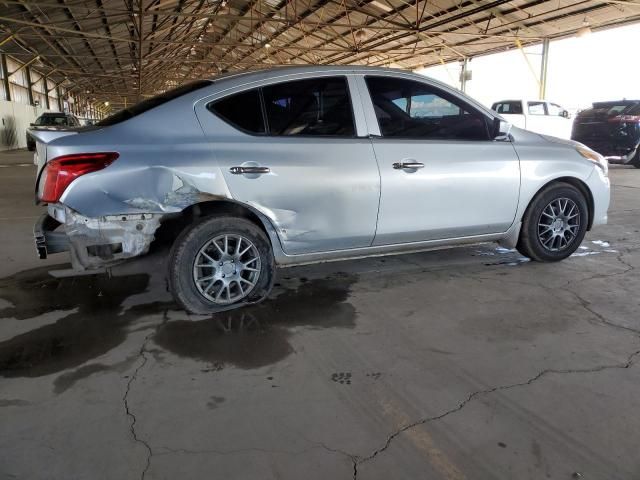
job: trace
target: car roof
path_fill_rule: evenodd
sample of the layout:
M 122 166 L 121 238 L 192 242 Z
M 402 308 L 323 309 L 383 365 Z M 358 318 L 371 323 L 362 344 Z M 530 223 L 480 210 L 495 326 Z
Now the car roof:
M 383 73 L 392 72 L 408 74 L 413 72 L 408 70 L 393 68 L 364 66 L 354 65 L 297 65 L 293 66 L 280 66 L 241 72 L 230 72 L 221 74 L 210 79 L 216 81 L 232 78 L 249 77 L 257 76 L 261 78 L 278 77 L 284 75 L 291 74 L 335 72 L 342 72 Z

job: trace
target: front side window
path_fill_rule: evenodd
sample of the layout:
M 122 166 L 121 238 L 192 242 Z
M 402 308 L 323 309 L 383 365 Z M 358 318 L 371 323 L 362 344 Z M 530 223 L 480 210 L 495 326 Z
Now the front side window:
M 346 78 L 342 77 L 317 78 L 316 79 L 292 81 L 263 87 L 263 96 L 269 131 L 269 135 L 288 136 L 302 135 L 307 136 L 330 136 L 351 137 L 355 135 L 354 121 Z
M 546 114 L 545 107 L 545 103 L 543 102 L 530 102 L 532 101 L 528 102 L 528 113 L 531 115 L 544 115 Z
M 564 109 L 558 105 L 557 104 L 549 103 L 548 106 L 548 114 L 551 116 L 562 116 Z
M 61 116 L 43 115 L 36 119 L 35 125 L 40 126 L 62 126 L 67 125 L 67 120 L 65 116 Z
M 388 137 L 431 139 L 488 140 L 487 119 L 461 101 L 429 85 L 415 81 L 386 77 L 367 77 L 366 81 L 382 135 Z
M 233 126 L 249 133 L 258 134 L 265 134 L 265 125 L 263 116 L 259 90 L 255 89 L 228 96 L 222 99 L 209 104 L 207 108 L 214 113 Z

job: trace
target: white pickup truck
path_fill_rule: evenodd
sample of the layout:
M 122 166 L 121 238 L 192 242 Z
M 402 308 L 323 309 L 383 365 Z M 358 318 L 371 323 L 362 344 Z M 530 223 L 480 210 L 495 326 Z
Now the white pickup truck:
M 542 100 L 519 100 L 505 100 L 496 102 L 492 105 L 492 109 L 498 113 L 511 123 L 517 127 L 526 129 L 534 132 L 566 139 L 570 139 L 572 126 L 571 114 L 560 105 Z

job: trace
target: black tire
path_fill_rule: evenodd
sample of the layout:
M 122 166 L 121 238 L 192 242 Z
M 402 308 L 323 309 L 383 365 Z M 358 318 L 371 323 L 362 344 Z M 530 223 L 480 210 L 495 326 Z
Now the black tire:
M 587 202 L 583 194 L 575 187 L 566 183 L 559 182 L 547 186 L 536 195 L 528 207 L 524 215 L 518 243 L 516 247 L 519 252 L 535 261 L 548 262 L 559 261 L 568 257 L 577 250 L 584 238 L 589 220 Z M 547 216 L 542 220 L 544 210 L 553 202 L 560 199 L 568 199 L 572 201 L 579 211 L 579 225 L 575 234 L 564 248 L 554 251 L 544 245 L 539 232 L 539 225 Z M 555 245 L 552 240 L 551 246 Z
M 35 151 L 36 147 L 35 143 L 29 143 L 28 141 L 27 146 L 28 151 Z
M 631 161 L 630 164 L 634 166 L 635 168 L 639 168 L 640 170 L 640 146 L 639 146 L 636 151 L 636 153 L 634 157 Z
M 258 303 L 266 298 L 272 289 L 275 276 L 275 262 L 268 237 L 257 225 L 245 219 L 227 216 L 209 216 L 188 227 L 178 236 L 173 245 L 169 256 L 168 271 L 168 281 L 170 290 L 176 302 L 187 311 L 196 314 L 209 314 L 232 309 L 245 305 Z M 258 252 L 261 266 L 259 276 L 247 296 L 234 303 L 221 305 L 209 300 L 198 290 L 194 277 L 194 263 L 201 248 L 212 239 L 221 235 L 240 235 L 252 242 Z

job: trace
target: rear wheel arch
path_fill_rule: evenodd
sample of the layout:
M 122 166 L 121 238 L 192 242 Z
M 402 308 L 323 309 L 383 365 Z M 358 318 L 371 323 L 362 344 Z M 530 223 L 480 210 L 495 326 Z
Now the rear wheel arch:
M 171 215 L 163 222 L 156 232 L 156 238 L 159 243 L 173 243 L 180 233 L 191 225 L 204 217 L 213 216 L 225 216 L 245 219 L 253 223 L 265 233 L 271 244 L 272 249 L 276 248 L 274 236 L 277 238 L 276 229 L 266 217 L 255 210 L 239 202 L 227 199 L 222 199 L 218 200 L 209 200 L 190 205 L 177 214 Z

